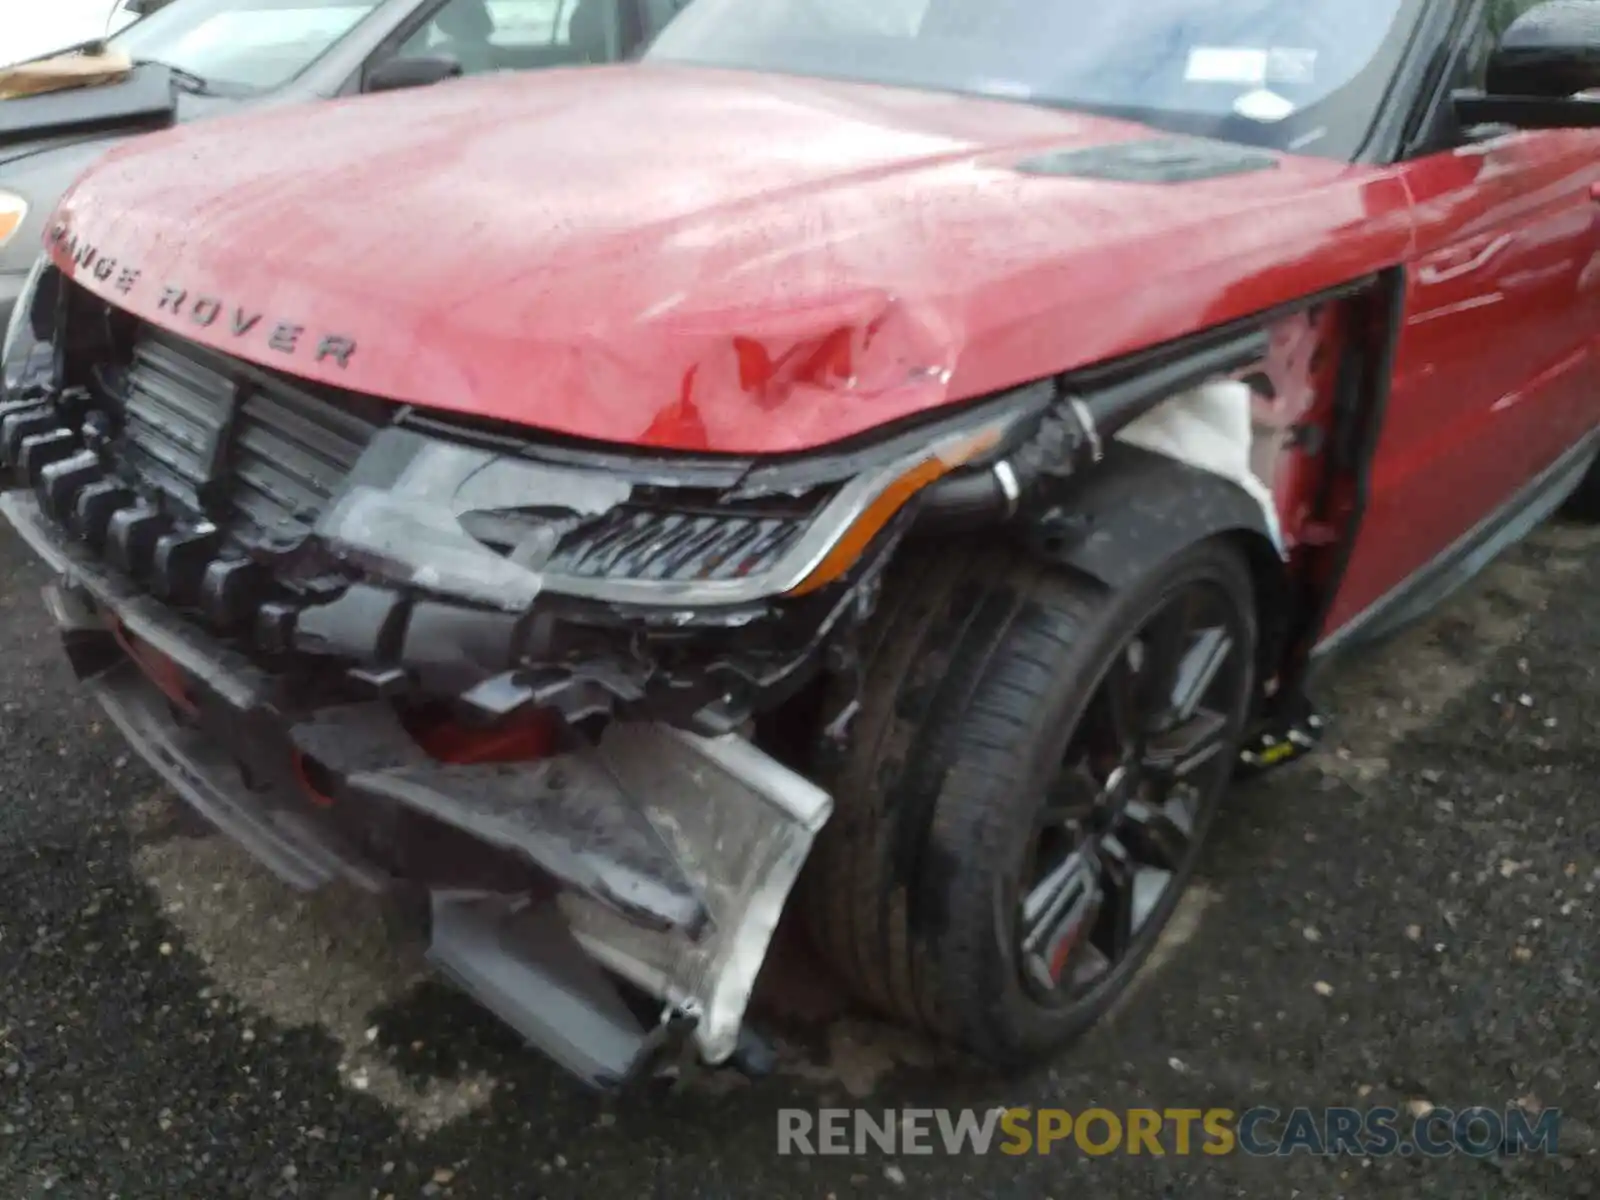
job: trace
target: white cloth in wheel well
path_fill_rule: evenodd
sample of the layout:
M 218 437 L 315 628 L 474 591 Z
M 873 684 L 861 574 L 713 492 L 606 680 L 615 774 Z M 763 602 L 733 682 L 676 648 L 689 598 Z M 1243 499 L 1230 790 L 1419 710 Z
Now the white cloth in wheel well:
M 1251 462 L 1253 435 L 1251 387 L 1240 380 L 1217 380 L 1171 398 L 1126 426 L 1115 435 L 1118 440 L 1213 473 L 1239 484 L 1260 504 L 1265 524 L 1281 556 L 1285 552 L 1276 503 L 1270 489 L 1253 472 Z

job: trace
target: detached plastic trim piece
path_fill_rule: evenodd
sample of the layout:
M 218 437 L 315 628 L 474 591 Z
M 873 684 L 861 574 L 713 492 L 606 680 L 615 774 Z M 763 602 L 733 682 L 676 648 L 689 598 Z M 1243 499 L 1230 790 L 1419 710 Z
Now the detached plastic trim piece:
M 542 1052 L 591 1085 L 606 1088 L 627 1082 L 652 1058 L 657 1041 L 628 1006 L 613 982 L 577 942 L 560 911 L 550 902 L 529 903 L 504 896 L 436 891 L 432 895 L 432 941 L 427 956 L 433 965 Z

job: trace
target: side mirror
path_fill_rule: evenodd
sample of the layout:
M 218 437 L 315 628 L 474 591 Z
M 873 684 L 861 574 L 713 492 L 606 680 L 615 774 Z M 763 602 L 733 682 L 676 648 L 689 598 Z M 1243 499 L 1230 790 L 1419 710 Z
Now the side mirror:
M 1484 92 L 1460 91 L 1452 98 L 1463 125 L 1506 125 L 1522 129 L 1600 128 L 1600 101 L 1579 95 L 1600 89 L 1600 0 L 1547 0 L 1524 11 L 1507 29 L 1490 55 Z
M 440 55 L 392 58 L 374 67 L 366 74 L 362 91 L 372 93 L 428 86 L 463 75 L 462 64 L 454 57 Z

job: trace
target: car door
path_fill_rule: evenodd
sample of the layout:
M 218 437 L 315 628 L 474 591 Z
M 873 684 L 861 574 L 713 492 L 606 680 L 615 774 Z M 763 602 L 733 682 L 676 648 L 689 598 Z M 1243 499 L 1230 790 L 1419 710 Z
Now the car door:
M 1505 25 L 1535 0 L 1494 0 L 1473 7 L 1460 32 L 1454 63 L 1400 172 L 1414 205 L 1415 233 L 1383 434 L 1372 465 L 1368 511 L 1326 632 L 1340 629 L 1517 504 L 1544 471 L 1600 422 L 1594 339 L 1600 327 L 1596 264 L 1600 246 L 1600 132 L 1462 130 L 1447 105 L 1452 87 L 1481 85 L 1489 50 Z

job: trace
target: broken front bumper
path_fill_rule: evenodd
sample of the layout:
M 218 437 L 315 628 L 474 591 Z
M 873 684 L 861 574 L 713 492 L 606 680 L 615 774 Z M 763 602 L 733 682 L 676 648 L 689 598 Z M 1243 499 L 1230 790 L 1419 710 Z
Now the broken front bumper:
M 790 890 L 831 807 L 829 795 L 735 735 L 707 739 L 659 723 L 613 722 L 597 744 L 531 761 L 448 765 L 424 754 L 386 700 L 306 709 L 286 705 L 274 678 L 95 561 L 45 519 L 31 492 L 0 495 L 0 511 L 59 575 L 46 597 L 71 661 L 128 739 L 181 796 L 291 885 L 309 890 L 343 877 L 371 889 L 422 887 L 431 912 L 431 958 L 440 969 L 540 1048 L 585 1079 L 609 1085 L 636 1073 L 671 1032 L 688 1027 L 702 1057 L 717 1064 L 737 1049 L 751 992 Z M 646 1013 L 618 979 L 661 1003 Z

